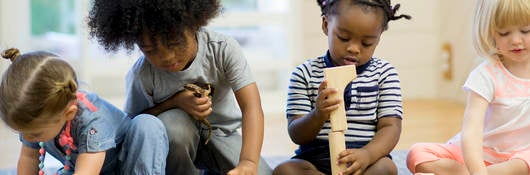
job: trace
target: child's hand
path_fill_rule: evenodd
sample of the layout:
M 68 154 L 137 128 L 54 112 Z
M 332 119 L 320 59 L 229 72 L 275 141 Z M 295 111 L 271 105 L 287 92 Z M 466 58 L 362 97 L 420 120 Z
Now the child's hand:
M 370 164 L 370 154 L 367 150 L 360 148 L 362 149 L 348 149 L 340 153 L 338 159 L 338 163 L 340 164 L 344 163 L 348 166 L 347 167 L 345 171 L 340 174 L 345 175 L 362 175 L 366 169 Z
M 329 118 L 331 111 L 338 109 L 341 101 L 342 97 L 336 98 L 330 98 L 330 94 L 331 95 L 338 93 L 336 88 L 326 88 L 327 84 L 326 80 L 320 84 L 318 91 L 318 95 L 316 101 L 316 106 L 315 111 L 317 116 L 322 117 L 323 117 L 327 120 Z
M 227 175 L 257 175 L 257 164 L 253 163 L 255 162 L 247 161 L 240 161 L 239 165 L 227 173 Z
M 184 111 L 193 117 L 198 120 L 201 120 L 205 118 L 212 113 L 212 107 L 211 109 L 212 104 L 211 99 L 208 97 L 196 97 L 193 93 L 193 92 L 186 90 L 185 90 L 178 93 L 174 96 L 172 98 L 173 101 L 176 106 Z

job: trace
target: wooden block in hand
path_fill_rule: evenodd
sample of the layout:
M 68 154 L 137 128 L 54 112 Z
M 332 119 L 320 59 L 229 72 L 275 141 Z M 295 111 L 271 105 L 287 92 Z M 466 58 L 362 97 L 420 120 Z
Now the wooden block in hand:
M 348 66 L 343 66 L 328 68 L 324 69 L 324 76 L 328 83 L 326 88 L 334 88 L 338 89 L 338 93 L 335 94 L 329 97 L 331 98 L 336 98 L 340 97 L 341 99 L 344 94 L 344 89 L 352 80 L 356 78 L 356 69 L 355 65 L 346 65 Z M 330 117 L 331 129 L 333 131 L 343 131 L 347 130 L 347 125 L 345 109 L 344 104 L 344 98 L 340 104 L 338 109 L 330 113 Z
M 328 133 L 330 152 L 330 159 L 331 163 L 332 175 L 338 175 L 338 173 L 344 171 L 346 168 L 346 164 L 343 164 L 337 165 L 338 159 L 339 154 L 346 149 L 344 132 L 330 132 Z

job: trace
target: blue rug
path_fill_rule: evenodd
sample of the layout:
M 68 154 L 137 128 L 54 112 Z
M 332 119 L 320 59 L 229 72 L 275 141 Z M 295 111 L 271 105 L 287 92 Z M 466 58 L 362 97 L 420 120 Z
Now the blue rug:
M 412 175 L 412 174 L 408 169 L 406 163 L 406 159 L 408 151 L 409 150 L 396 150 L 392 152 L 391 151 L 391 155 L 393 160 L 396 164 L 398 168 L 398 175 Z

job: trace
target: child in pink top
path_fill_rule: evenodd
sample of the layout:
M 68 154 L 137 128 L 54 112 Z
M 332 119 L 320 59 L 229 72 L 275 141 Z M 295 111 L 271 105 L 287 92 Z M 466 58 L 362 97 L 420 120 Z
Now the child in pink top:
M 408 168 L 414 173 L 433 173 L 437 175 L 450 174 L 495 175 L 499 174 L 520 175 L 529 175 L 530 157 L 530 108 L 530 2 L 526 0 L 479 0 L 475 11 L 474 42 L 478 52 L 488 59 L 472 71 L 464 85 L 464 89 L 468 95 L 462 130 L 446 144 L 426 143 L 420 143 L 412 146 L 407 159 Z

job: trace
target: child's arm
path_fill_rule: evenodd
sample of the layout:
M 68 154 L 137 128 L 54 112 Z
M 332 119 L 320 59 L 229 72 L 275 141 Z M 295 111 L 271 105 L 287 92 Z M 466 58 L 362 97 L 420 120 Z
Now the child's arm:
M 257 169 L 263 140 L 264 120 L 264 115 L 262 110 L 260 97 L 258 89 L 255 83 L 253 83 L 242 88 L 235 92 L 235 95 L 242 112 L 242 146 L 241 150 L 239 163 L 236 168 L 232 170 L 228 173 L 229 175 L 238 174 L 257 174 Z
M 19 175 L 33 175 L 38 174 L 39 168 L 38 169 L 39 161 L 39 155 L 40 155 L 37 149 L 29 148 L 31 147 L 26 146 L 23 144 L 21 151 L 20 157 L 18 162 L 17 171 Z
M 467 167 L 470 174 L 487 174 L 487 169 L 483 162 L 483 155 L 482 157 L 483 149 L 482 145 L 483 125 L 485 115 L 488 105 L 487 100 L 483 98 L 473 91 L 469 91 L 462 129 L 462 147 L 465 163 Z
M 197 97 L 193 95 L 193 92 L 185 90 L 180 92 L 179 92 L 174 95 L 170 98 L 161 103 L 158 104 L 153 107 L 147 109 L 142 113 L 152 114 L 150 115 L 158 116 L 159 114 L 171 109 L 178 108 L 184 111 L 192 116 L 197 119 L 202 119 L 209 115 L 212 111 L 211 106 L 211 101 L 209 97 Z
M 362 148 L 358 149 L 348 149 L 340 153 L 338 158 L 340 163 L 352 164 L 347 169 L 345 174 L 354 173 L 359 174 L 365 171 L 367 167 L 373 164 L 377 161 L 383 157 L 388 155 L 392 151 L 399 140 L 400 135 L 401 131 L 401 119 L 397 117 L 383 117 L 378 120 L 377 125 L 376 132 L 374 136 L 370 142 Z
M 316 101 L 315 108 L 309 113 L 305 115 L 291 116 L 288 119 L 288 129 L 289 135 L 293 141 L 295 143 L 300 145 L 304 144 L 309 143 L 315 139 L 324 124 L 330 117 L 330 112 L 338 108 L 340 103 L 340 99 L 330 99 L 327 97 L 337 92 L 337 89 L 325 88 L 328 82 L 324 80 L 320 85 L 318 90 L 319 94 Z
M 75 171 L 75 175 L 98 175 L 100 172 L 104 162 L 106 153 L 104 150 L 103 152 L 89 153 L 82 153 L 78 155 L 76 162 Z

